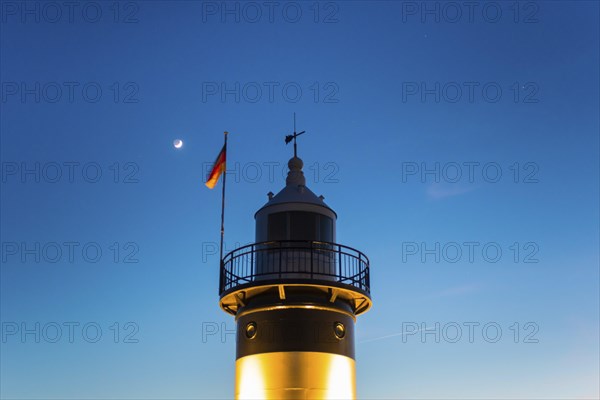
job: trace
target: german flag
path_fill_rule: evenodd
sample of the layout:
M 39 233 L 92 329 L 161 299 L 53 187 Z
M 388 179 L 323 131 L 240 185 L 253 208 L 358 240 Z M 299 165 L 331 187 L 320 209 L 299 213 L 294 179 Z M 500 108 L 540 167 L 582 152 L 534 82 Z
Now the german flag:
M 210 173 L 208 174 L 206 183 L 205 184 L 209 189 L 213 189 L 217 183 L 221 175 L 225 172 L 226 168 L 226 145 L 225 143 L 222 149 L 217 157 L 212 169 Z

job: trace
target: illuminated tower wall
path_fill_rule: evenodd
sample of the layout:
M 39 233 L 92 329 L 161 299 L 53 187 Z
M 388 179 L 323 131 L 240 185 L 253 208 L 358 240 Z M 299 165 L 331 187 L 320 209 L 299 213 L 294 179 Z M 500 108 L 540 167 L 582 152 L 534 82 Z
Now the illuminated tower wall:
M 357 250 L 336 243 L 336 213 L 311 191 L 306 187 L 300 158 L 294 157 L 288 162 L 289 170 L 285 187 L 275 196 L 269 195 L 269 201 L 256 212 L 256 243 L 235 250 L 224 257 L 220 277 L 220 307 L 236 317 L 237 331 L 235 398 L 240 399 L 351 399 L 356 397 L 355 374 L 354 328 L 356 316 L 370 309 L 369 264 L 367 257 Z

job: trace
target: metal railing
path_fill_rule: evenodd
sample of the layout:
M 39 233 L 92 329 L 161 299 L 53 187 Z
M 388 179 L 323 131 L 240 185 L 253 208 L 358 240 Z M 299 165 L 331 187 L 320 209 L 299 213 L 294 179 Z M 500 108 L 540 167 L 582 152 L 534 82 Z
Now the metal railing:
M 244 286 L 260 285 L 264 283 L 278 281 L 285 283 L 293 280 L 302 282 L 313 281 L 318 284 L 326 284 L 333 283 L 335 287 L 340 284 L 353 287 L 369 295 L 370 291 L 369 261 L 365 254 L 353 248 L 330 242 L 310 241 L 289 241 L 280 241 L 259 242 L 241 247 L 225 255 L 221 263 L 220 274 L 219 294 Z

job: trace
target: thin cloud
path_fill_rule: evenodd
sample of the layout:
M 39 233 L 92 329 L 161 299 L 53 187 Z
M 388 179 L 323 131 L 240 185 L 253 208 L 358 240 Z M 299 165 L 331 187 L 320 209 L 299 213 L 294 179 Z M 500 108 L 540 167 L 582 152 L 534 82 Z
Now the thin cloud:
M 408 334 L 412 334 L 423 331 L 424 330 L 429 330 L 436 329 L 433 327 L 427 327 L 423 329 L 418 329 L 414 331 L 406 332 L 400 332 L 387 335 L 375 338 L 363 340 L 364 341 L 357 342 L 360 344 L 364 343 L 368 343 L 382 340 L 394 337 L 405 336 Z
M 478 284 L 469 284 L 465 285 L 453 287 L 443 290 L 433 295 L 433 297 L 443 297 L 461 295 L 477 291 L 482 287 Z
M 469 187 L 461 186 L 454 184 L 443 184 L 435 183 L 430 185 L 427 189 L 427 194 L 429 198 L 436 200 L 452 197 L 464 194 L 469 192 L 473 190 L 473 187 Z
M 420 301 L 429 300 L 446 297 L 459 296 L 479 291 L 484 287 L 478 283 L 472 283 L 463 285 L 446 288 L 439 291 L 425 294 L 414 299 L 416 301 Z

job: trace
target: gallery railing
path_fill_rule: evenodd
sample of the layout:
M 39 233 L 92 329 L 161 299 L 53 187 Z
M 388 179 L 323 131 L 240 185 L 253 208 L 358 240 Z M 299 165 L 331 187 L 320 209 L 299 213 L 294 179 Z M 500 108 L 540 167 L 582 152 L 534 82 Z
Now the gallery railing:
M 232 291 L 240 287 L 276 283 L 289 283 L 293 281 L 329 285 L 354 288 L 370 296 L 369 260 L 364 253 L 350 247 L 330 242 L 310 241 L 297 241 L 289 240 L 263 242 L 246 245 L 226 254 L 221 263 L 219 294 Z

